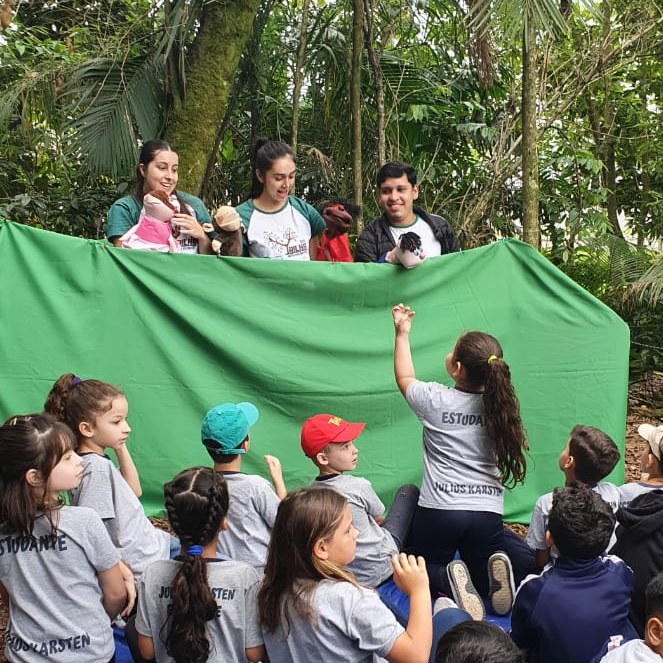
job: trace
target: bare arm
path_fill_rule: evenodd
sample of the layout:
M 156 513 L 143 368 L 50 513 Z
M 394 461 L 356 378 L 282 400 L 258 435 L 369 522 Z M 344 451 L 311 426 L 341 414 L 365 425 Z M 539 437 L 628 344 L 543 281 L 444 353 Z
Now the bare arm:
M 269 663 L 269 659 L 268 659 L 264 645 L 254 646 L 256 647 L 245 648 L 245 655 L 248 661 L 252 663 Z
M 127 593 L 127 599 L 125 607 L 121 614 L 122 617 L 128 617 L 133 609 L 136 599 L 137 592 L 134 577 L 132 572 L 124 562 L 120 561 L 119 563 L 124 585 Z
M 150 661 L 154 660 L 155 651 L 153 641 L 151 637 L 143 635 L 139 633 L 138 636 L 138 647 L 141 657 L 146 660 Z
M 142 493 L 142 489 L 139 476 L 136 467 L 129 451 L 125 444 L 124 444 L 114 449 L 118 461 L 120 472 L 123 477 L 137 497 L 141 497 Z
M 114 246 L 118 248 L 122 248 L 121 237 L 119 236 L 115 236 L 110 240 L 113 245 Z
M 264 459 L 267 464 L 268 469 L 274 488 L 274 490 L 278 498 L 282 500 L 287 496 L 287 492 L 282 473 L 282 469 L 280 461 L 277 457 L 265 454 Z
M 432 621 L 430 595 L 427 573 L 424 558 L 401 553 L 393 556 L 394 580 L 397 586 L 410 597 L 410 613 L 406 630 L 396 640 L 386 657 L 390 663 L 428 663 L 432 642 Z
M 97 573 L 103 596 L 102 603 L 105 610 L 111 619 L 116 617 L 123 609 L 127 601 L 127 594 L 119 562 L 104 572 Z
M 394 359 L 394 373 L 397 385 L 403 396 L 405 396 L 408 385 L 416 379 L 409 341 L 409 335 L 411 327 L 411 322 L 414 312 L 402 303 L 392 308 L 392 314 L 394 322 L 395 334 Z
M 311 261 L 315 261 L 317 258 L 317 253 L 320 241 L 318 236 L 313 236 L 309 241 L 309 256 Z

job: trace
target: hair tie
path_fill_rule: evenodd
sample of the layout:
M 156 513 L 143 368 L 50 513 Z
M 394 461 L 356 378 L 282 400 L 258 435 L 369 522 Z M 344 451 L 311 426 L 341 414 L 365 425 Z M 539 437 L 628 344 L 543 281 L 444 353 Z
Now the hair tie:
M 71 386 L 75 386 L 81 383 L 83 381 L 78 376 L 74 376 L 72 380 Z
M 495 355 L 488 356 L 487 363 L 490 364 L 494 361 L 499 359 L 500 358 Z
M 186 548 L 186 553 L 189 555 L 194 557 L 203 555 L 202 554 L 203 550 L 202 546 L 198 545 L 192 545 Z

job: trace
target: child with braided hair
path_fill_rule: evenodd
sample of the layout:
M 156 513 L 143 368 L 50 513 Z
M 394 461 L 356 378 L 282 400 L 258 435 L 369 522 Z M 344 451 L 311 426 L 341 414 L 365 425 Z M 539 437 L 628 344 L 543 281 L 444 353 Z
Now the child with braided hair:
M 181 472 L 163 487 L 168 520 L 182 544 L 181 554 L 173 560 L 157 561 L 148 567 L 142 577 L 135 626 L 138 636 L 137 647 L 143 659 L 155 659 L 161 663 L 183 663 L 239 661 L 261 661 L 265 652 L 257 615 L 256 596 L 259 578 L 255 569 L 247 564 L 219 557 L 216 552 L 217 537 L 224 528 L 228 506 L 228 490 L 224 476 L 209 468 L 195 467 Z

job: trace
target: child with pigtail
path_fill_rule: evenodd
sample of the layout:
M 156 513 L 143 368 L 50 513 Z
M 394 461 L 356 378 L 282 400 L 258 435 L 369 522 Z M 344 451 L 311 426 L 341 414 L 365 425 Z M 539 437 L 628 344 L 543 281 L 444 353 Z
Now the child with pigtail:
M 191 663 L 199 661 L 221 662 L 246 660 L 256 662 L 264 659 L 263 640 L 257 617 L 256 596 L 259 578 L 254 568 L 245 563 L 219 558 L 216 553 L 217 537 L 224 528 L 228 509 L 228 491 L 224 476 L 209 468 L 195 467 L 181 472 L 163 487 L 168 520 L 183 545 L 180 554 L 173 560 L 158 561 L 148 567 L 141 580 L 135 628 L 137 632 L 137 649 L 144 660 L 155 659 L 160 662 Z M 131 624 L 127 628 L 131 634 L 134 628 Z
M 402 303 L 392 308 L 395 331 L 394 369 L 398 388 L 423 425 L 424 475 L 412 532 L 412 549 L 426 559 L 435 589 L 450 587 L 457 602 L 478 620 L 483 617 L 484 607 L 472 583 L 482 596 L 490 595 L 492 609 L 497 614 L 506 614 L 510 610 L 514 592 L 510 558 L 504 553 L 503 490 L 523 482 L 525 477 L 527 441 L 509 368 L 498 340 L 485 332 L 473 331 L 462 334 L 445 360 L 446 371 L 455 383 L 453 387 L 417 380 L 411 353 L 409 338 L 414 311 Z M 462 560 L 453 560 L 457 549 Z

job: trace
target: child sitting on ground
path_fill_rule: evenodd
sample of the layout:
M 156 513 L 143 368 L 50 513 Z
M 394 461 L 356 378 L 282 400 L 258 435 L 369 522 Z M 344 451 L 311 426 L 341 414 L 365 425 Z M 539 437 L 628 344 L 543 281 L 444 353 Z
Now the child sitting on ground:
M 646 587 L 646 617 L 647 617 L 644 640 L 634 639 L 609 652 L 601 659 L 600 663 L 663 663 L 663 658 L 663 573 L 654 577 Z
M 596 492 L 579 482 L 553 492 L 553 503 L 549 515 L 545 541 L 549 547 L 556 546 L 559 556 L 554 565 L 547 566 L 540 576 L 530 576 L 523 581 L 517 592 L 511 617 L 512 637 L 518 646 L 527 650 L 527 662 L 532 663 L 586 663 L 598 654 L 611 637 L 621 636 L 625 640 L 636 638 L 636 633 L 628 618 L 633 574 L 623 561 L 613 556 L 601 556 L 613 532 L 615 518 L 611 508 Z
M 353 572 L 360 583 L 375 588 L 402 621 L 407 621 L 407 607 L 398 608 L 388 597 L 395 589 L 390 581 L 393 572 L 391 560 L 392 555 L 402 550 L 408 534 L 418 495 L 418 489 L 412 485 L 402 486 L 397 492 L 388 517 L 384 519 L 385 507 L 367 479 L 343 474 L 357 467 L 358 451 L 354 443 L 365 427 L 365 423 L 352 423 L 332 414 L 318 414 L 307 419 L 301 430 L 301 446 L 305 454 L 317 466 L 319 474 L 310 486 L 330 488 L 342 494 L 348 502 L 353 521 L 353 526 L 358 530 L 356 555 L 348 567 Z
M 280 504 L 269 549 L 264 581 L 258 593 L 258 609 L 268 656 L 272 663 L 303 663 L 311 661 L 366 663 L 384 658 L 393 663 L 426 663 L 430 652 L 432 628 L 430 597 L 424 559 L 400 553 L 392 558 L 394 577 L 398 585 L 409 597 L 411 606 L 407 627 L 403 628 L 373 590 L 360 585 L 346 566 L 353 560 L 357 534 L 347 502 L 337 491 L 323 488 L 292 491 Z
M 641 481 L 627 483 L 619 487 L 620 501 L 620 507 L 627 507 L 631 501 L 637 496 L 652 490 L 663 489 L 663 464 L 662 460 L 663 438 L 663 426 L 654 426 L 650 424 L 641 424 L 638 429 L 639 435 L 648 443 L 641 456 Z
M 577 480 L 587 485 L 599 495 L 616 512 L 619 505 L 619 492 L 615 484 L 600 481 L 609 474 L 618 462 L 620 454 L 613 440 L 604 432 L 591 426 L 577 425 L 572 429 L 569 439 L 559 457 L 559 467 L 565 476 L 565 486 Z M 549 492 L 538 498 L 534 507 L 525 543 L 536 552 L 536 561 L 539 568 L 544 568 L 552 558 L 546 539 L 547 519 L 553 502 L 553 493 Z
M 146 516 L 138 498 L 141 494 L 140 478 L 127 446 L 127 439 L 131 431 L 127 421 L 128 403 L 124 393 L 114 385 L 94 379 L 82 380 L 70 372 L 60 376 L 49 393 L 43 408 L 70 427 L 76 437 L 76 452 L 81 456 L 84 472 L 80 484 L 70 491 L 71 505 L 92 507 L 101 517 L 114 545 L 118 549 L 122 562 L 121 567 L 127 578 L 127 567 L 134 573 L 136 583 L 145 568 L 152 562 L 174 556 L 179 548 L 179 541 L 164 531 L 155 527 Z M 110 448 L 118 459 L 119 471 L 106 453 Z
M 209 468 L 195 467 L 181 472 L 164 486 L 165 503 L 169 522 L 182 543 L 182 550 L 175 560 L 163 560 L 149 566 L 142 578 L 135 627 L 140 655 L 147 660 L 186 662 L 201 661 L 264 661 L 263 637 L 258 621 L 256 599 L 259 577 L 254 568 L 242 562 L 218 559 L 216 553 L 216 539 L 223 534 L 229 499 L 226 483 L 222 475 Z
M 495 625 L 484 621 L 467 621 L 458 624 L 447 630 L 438 641 L 435 656 L 434 663 L 524 663 L 525 659 L 523 654 L 511 639 L 502 629 Z
M 275 489 L 262 477 L 241 472 L 242 457 L 250 450 L 249 430 L 259 419 L 259 412 L 252 403 L 243 402 L 238 404 L 226 403 L 216 406 L 207 412 L 201 424 L 201 439 L 214 463 L 214 469 L 225 476 L 230 497 L 227 519 L 227 530 L 218 538 L 217 552 L 234 560 L 245 562 L 260 571 L 264 568 L 270 538 L 279 502 L 287 493 L 283 480 L 280 462 L 274 456 L 264 456 Z

